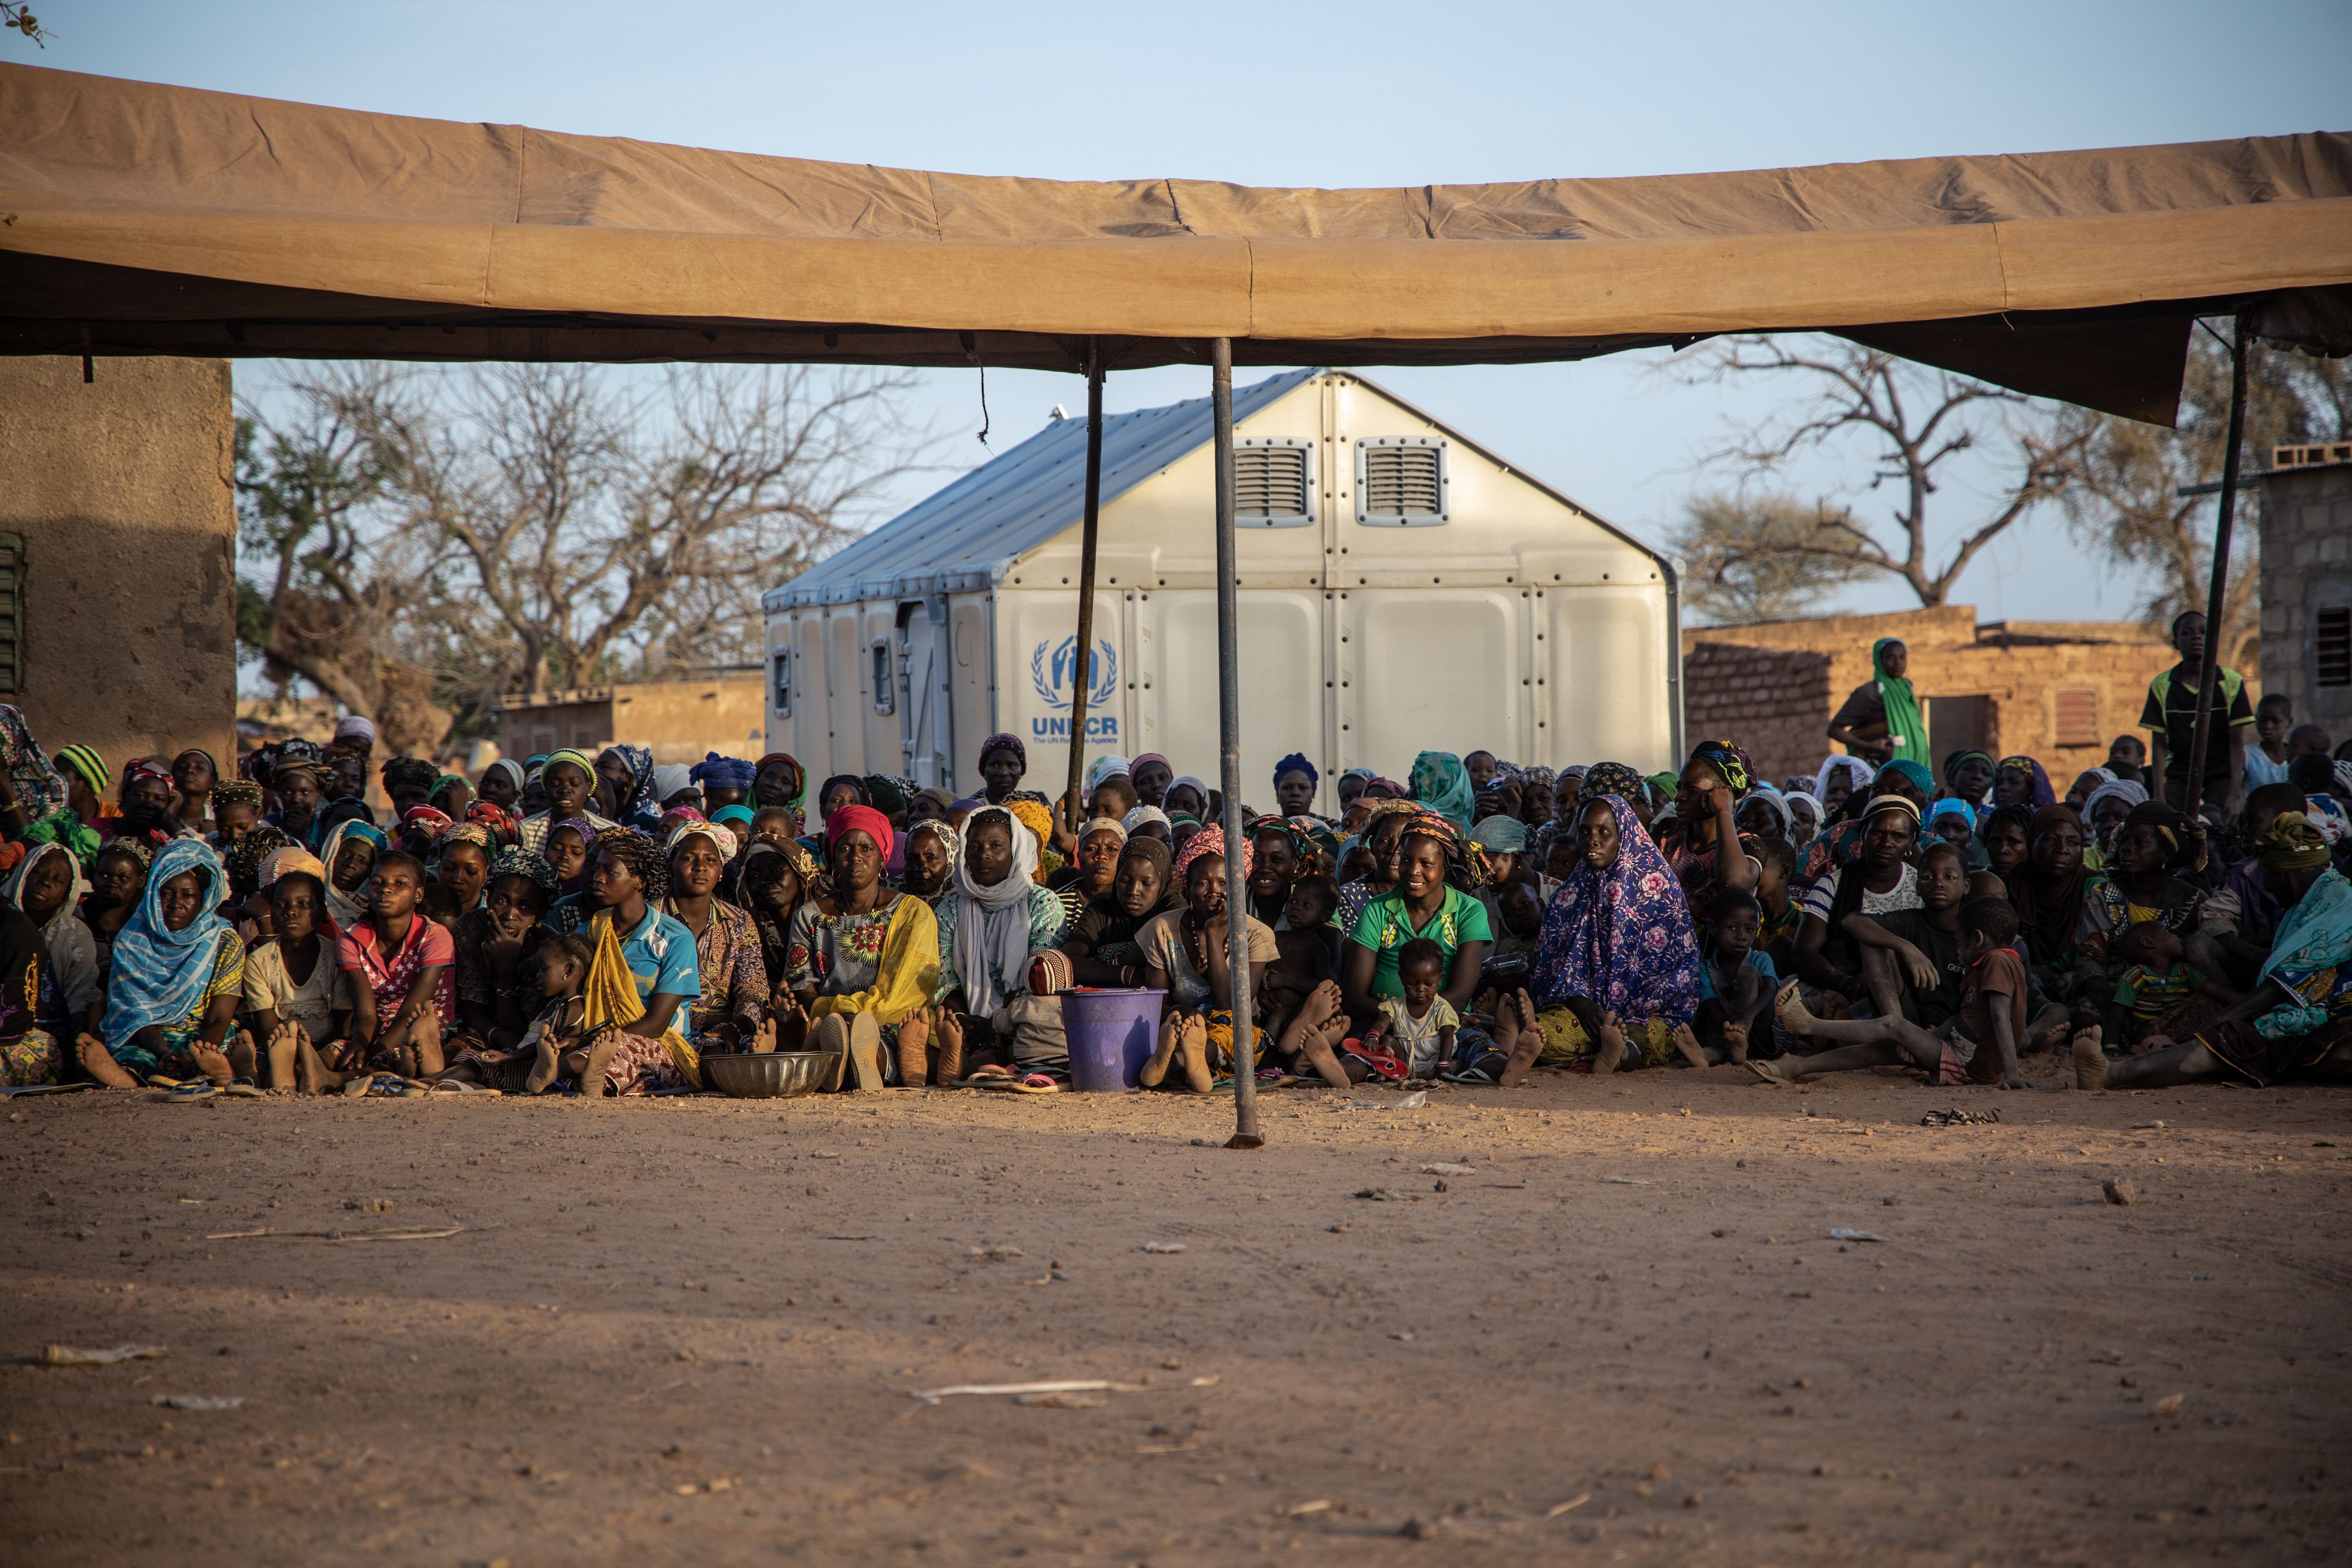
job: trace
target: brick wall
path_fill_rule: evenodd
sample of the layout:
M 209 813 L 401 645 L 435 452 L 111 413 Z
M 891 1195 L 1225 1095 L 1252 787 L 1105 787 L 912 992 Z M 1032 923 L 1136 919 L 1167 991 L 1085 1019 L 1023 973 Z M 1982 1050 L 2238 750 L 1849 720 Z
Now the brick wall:
M 1727 737 L 1744 747 L 1763 776 L 1776 782 L 1790 774 L 1814 772 L 1828 744 L 1822 735 L 1831 704 L 1830 655 L 1815 651 L 1757 647 L 1709 640 L 1694 643 L 1685 653 L 1684 670 L 1685 735 L 1690 742 Z
M 1983 697 L 1985 727 L 1974 739 L 1995 756 L 2021 753 L 2040 758 L 2062 794 L 2075 773 L 2103 762 L 2113 737 L 2135 729 L 2148 680 L 2173 661 L 2169 648 L 2135 622 L 2005 622 L 1978 626 L 1971 607 L 1949 606 L 1879 616 L 1842 616 L 1752 626 L 1690 629 L 1684 634 L 1686 734 L 1693 739 L 1720 733 L 1741 742 L 1769 778 L 1815 770 L 1830 746 L 1825 732 L 1829 717 L 1852 689 L 1871 677 L 1870 649 L 1878 637 L 1899 636 L 1910 649 L 1910 679 L 1929 707 L 1931 734 L 1942 730 L 1936 698 Z M 2069 705 L 2088 720 L 2084 744 L 2060 745 L 2060 694 L 2075 694 Z

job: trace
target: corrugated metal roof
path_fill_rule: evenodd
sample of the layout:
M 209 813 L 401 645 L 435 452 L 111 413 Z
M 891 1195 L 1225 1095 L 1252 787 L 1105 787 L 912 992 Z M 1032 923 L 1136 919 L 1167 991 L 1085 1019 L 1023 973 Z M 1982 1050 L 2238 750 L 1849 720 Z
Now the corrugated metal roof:
M 989 587 L 997 572 L 1083 519 L 1087 422 L 1080 418 L 1053 422 L 1021 444 L 974 469 L 762 598 L 768 611 L 813 602 L 848 602 L 914 593 L 968 591 Z M 1104 506 L 1213 438 L 1209 398 L 1108 416 L 1104 424 L 1101 499 Z M 1271 378 L 1234 392 L 1235 425 L 1321 372 L 1307 368 Z

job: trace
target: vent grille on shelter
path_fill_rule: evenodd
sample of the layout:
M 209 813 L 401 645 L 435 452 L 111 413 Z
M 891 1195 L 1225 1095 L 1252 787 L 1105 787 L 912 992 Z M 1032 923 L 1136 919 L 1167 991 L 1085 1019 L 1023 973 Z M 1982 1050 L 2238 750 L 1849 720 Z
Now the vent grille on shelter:
M 1447 519 L 1443 441 L 1405 438 L 1392 438 L 1361 443 L 1358 449 L 1358 516 L 1360 523 L 1404 526 L 1440 524 Z
M 1306 525 L 1314 519 L 1314 497 L 1309 449 L 1306 444 L 1284 440 L 1244 441 L 1234 451 L 1236 523 L 1245 526 L 1290 527 Z

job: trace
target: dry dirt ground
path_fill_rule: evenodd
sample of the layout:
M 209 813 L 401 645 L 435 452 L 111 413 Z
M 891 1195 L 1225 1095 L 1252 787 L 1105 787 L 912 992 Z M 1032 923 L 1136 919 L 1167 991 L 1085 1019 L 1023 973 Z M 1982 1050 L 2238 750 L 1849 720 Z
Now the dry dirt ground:
M 2347 1286 L 2352 1286 L 2352 1091 L 2200 1089 L 2101 1096 L 1929 1089 L 1891 1072 L 1774 1090 L 1722 1069 L 1434 1092 L 1424 1109 L 1295 1089 L 1265 1096 L 1266 1148 L 1229 1153 L 1226 1100 L 912 1092 L 792 1102 L 238 1101 L 172 1105 L 132 1092 L 16 1101 L 5 1110 L 0 1556 L 12 1564 L 780 1563 L 2301 1563 L 2347 1560 Z M 1073 1379 L 1121 1385 L 1040 1406 L 1000 1396 L 909 1397 L 943 1385 Z M 46 1345 L 164 1344 L 164 1358 L 70 1370 L 33 1364 Z M 1998 1108 L 2000 1124 L 1925 1128 L 1923 1112 Z M 439 1239 L 365 1239 L 367 1229 L 454 1226 Z M 160 1399 L 241 1397 L 239 1408 L 191 1412 Z M 2130 1207 L 2103 1200 L 2104 1176 L 2136 1185 Z M 341 1239 L 220 1232 L 340 1229 Z

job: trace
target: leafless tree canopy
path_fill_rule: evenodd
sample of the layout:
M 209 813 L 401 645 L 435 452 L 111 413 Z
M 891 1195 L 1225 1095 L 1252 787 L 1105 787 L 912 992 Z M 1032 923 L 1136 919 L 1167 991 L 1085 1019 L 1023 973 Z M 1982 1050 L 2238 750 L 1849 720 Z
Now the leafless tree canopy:
M 1684 562 L 1690 607 L 1699 619 L 1717 624 L 1745 624 L 1793 618 L 1811 612 L 1829 593 L 1865 574 L 1867 570 L 1837 549 L 1811 547 L 1843 543 L 1843 517 L 1822 505 L 1784 493 L 1708 492 L 1691 497 L 1671 543 Z
M 339 699 L 380 716 L 394 686 L 422 687 L 444 712 L 435 733 L 430 716 L 403 723 L 403 747 L 434 744 L 450 724 L 479 732 L 500 695 L 756 661 L 762 643 L 757 594 L 855 535 L 890 481 L 916 467 L 924 444 L 900 415 L 906 376 L 793 369 L 678 369 L 657 392 L 636 392 L 583 366 L 495 365 L 446 373 L 363 365 L 329 368 L 292 389 L 297 413 L 282 429 L 244 423 L 240 469 L 248 582 L 241 632 L 278 674 L 299 674 Z
M 2213 496 L 2182 497 L 2181 487 L 2219 481 L 2226 442 L 2231 378 L 2229 354 L 2215 338 L 2201 330 L 2193 336 L 2179 427 L 2172 430 L 2080 409 L 2063 409 L 2056 421 L 2062 437 L 2078 455 L 2064 504 L 2072 530 L 2084 544 L 2118 566 L 2146 574 L 2152 584 L 2141 612 L 2151 623 L 2164 624 L 2180 611 L 2207 608 L 2217 501 Z M 2352 435 L 2352 364 L 2270 350 L 2256 343 L 2250 350 L 2245 467 L 2263 467 L 2274 443 L 2344 440 Z M 2220 649 L 2223 661 L 2242 669 L 2251 664 L 2259 631 L 2258 542 L 2260 491 L 2242 490 Z
M 1701 526 L 1720 580 L 1729 577 L 1815 584 L 1819 591 L 1864 575 L 1902 579 L 1924 606 L 1941 605 L 1976 555 L 2040 504 L 2062 493 L 2069 480 L 2075 437 L 2054 435 L 2032 402 L 2014 392 L 1840 340 L 1743 337 L 1724 340 L 1699 360 L 1698 379 L 1770 378 L 1790 383 L 1793 396 L 1780 418 L 1739 432 L 1719 460 L 1750 482 L 1773 480 L 1800 454 L 1859 442 L 1870 455 L 1868 490 L 1885 498 L 1865 510 L 1822 500 L 1801 520 L 1784 507 L 1748 507 L 1685 524 L 1685 540 Z M 1989 444 L 1996 450 L 2004 487 L 1989 510 L 1967 519 L 1954 541 L 1941 547 L 1930 532 L 1930 506 L 1954 457 Z

